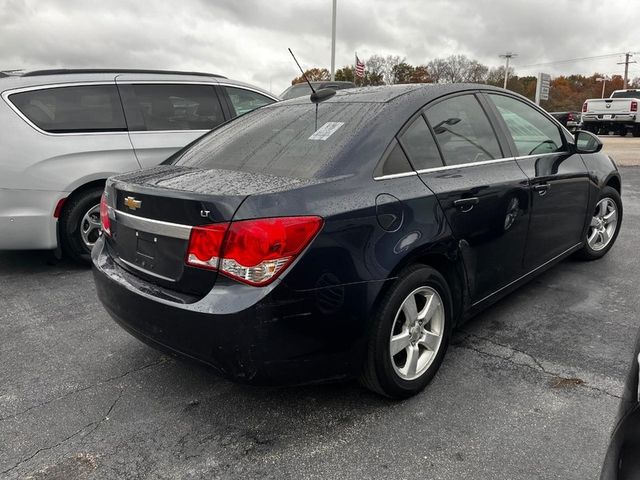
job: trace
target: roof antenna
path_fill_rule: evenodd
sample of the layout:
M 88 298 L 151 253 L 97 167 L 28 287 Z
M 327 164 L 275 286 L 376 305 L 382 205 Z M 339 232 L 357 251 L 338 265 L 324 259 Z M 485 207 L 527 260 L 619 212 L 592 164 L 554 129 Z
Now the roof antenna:
M 304 79 L 306 81 L 310 88 L 313 93 L 313 94 L 317 94 L 315 90 L 308 79 L 305 73 L 301 67 L 295 56 L 290 48 L 287 48 L 301 72 Z
M 321 102 L 330 98 L 336 94 L 336 90 L 332 88 L 323 88 L 317 91 L 313 87 L 290 48 L 288 48 L 289 51 L 294 60 L 301 72 L 304 79 L 309 86 L 312 92 L 313 92 L 310 97 L 311 102 L 315 103 L 316 105 Z

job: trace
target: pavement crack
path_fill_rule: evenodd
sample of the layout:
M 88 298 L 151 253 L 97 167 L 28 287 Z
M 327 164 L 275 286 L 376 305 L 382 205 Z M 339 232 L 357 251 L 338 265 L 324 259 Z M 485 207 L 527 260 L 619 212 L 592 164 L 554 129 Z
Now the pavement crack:
M 42 452 L 53 450 L 61 446 L 68 441 L 82 433 L 85 430 L 91 427 L 94 427 L 81 437 L 85 438 L 97 430 L 103 422 L 109 419 L 109 416 L 122 397 L 126 388 L 121 388 L 118 395 L 111 404 L 107 411 L 100 420 L 95 421 L 88 423 L 72 434 L 66 437 L 53 445 L 37 449 L 34 453 L 21 460 L 8 469 L 0 472 L 1 476 L 7 474 L 19 467 L 21 465 L 29 461 Z
M 13 419 L 23 415 L 31 411 L 48 405 L 54 402 L 65 399 L 76 394 L 98 387 L 123 378 L 131 374 L 139 372 L 167 362 L 167 358 L 161 356 L 159 360 L 133 369 L 116 376 L 111 377 L 89 385 L 73 390 L 62 395 L 29 407 L 21 411 L 11 415 L 0 417 L 0 422 Z
M 530 354 L 515 347 L 497 342 L 491 339 L 462 330 L 460 332 L 466 335 L 462 341 L 454 346 L 475 352 L 482 355 L 499 359 L 510 363 L 515 366 L 528 368 L 541 373 L 556 380 L 575 380 L 568 378 L 560 373 L 551 371 L 545 368 L 539 360 Z M 470 338 L 475 338 L 510 351 L 506 356 L 484 350 L 473 346 L 465 342 Z M 584 388 L 598 392 L 616 399 L 620 399 L 620 396 L 601 388 L 589 384 L 584 381 L 580 381 L 583 383 L 573 383 L 578 388 Z M 532 364 L 519 362 L 514 359 L 515 354 L 519 354 L 531 360 Z

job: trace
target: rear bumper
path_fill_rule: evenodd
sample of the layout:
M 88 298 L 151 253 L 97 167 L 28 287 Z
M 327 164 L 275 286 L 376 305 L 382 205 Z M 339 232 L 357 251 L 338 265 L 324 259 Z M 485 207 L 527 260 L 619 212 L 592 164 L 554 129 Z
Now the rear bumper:
M 636 114 L 582 114 L 582 124 L 594 124 L 596 123 L 600 125 L 609 124 L 614 124 L 618 125 L 622 123 L 636 123 Z
M 60 192 L 33 190 L 0 189 L 0 250 L 51 249 L 57 248 L 57 238 L 56 234 L 57 220 L 53 215 L 56 206 L 59 200 L 67 196 L 67 192 Z
M 99 298 L 112 318 L 134 336 L 155 348 L 205 363 L 224 376 L 237 381 L 260 384 L 299 384 L 355 376 L 360 371 L 368 325 L 369 300 L 382 285 L 381 281 L 352 285 L 339 285 L 301 292 L 290 289 L 282 283 L 265 288 L 250 287 L 219 277 L 213 290 L 202 299 L 170 298 L 171 292 L 159 289 L 120 268 L 109 255 L 101 238 L 93 249 L 93 272 Z

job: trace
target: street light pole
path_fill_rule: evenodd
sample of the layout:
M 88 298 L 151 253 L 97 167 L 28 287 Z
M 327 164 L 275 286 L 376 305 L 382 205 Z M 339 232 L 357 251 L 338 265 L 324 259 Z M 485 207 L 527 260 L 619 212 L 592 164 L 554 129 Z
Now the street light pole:
M 335 81 L 335 53 L 336 31 L 336 16 L 337 0 L 333 0 L 332 13 L 332 32 L 331 55 L 331 81 Z
M 605 87 L 607 79 L 606 77 L 600 77 L 595 79 L 598 82 L 602 82 L 602 89 L 601 98 L 604 98 L 605 91 Z
M 507 89 L 507 84 L 509 72 L 509 66 L 510 60 L 513 56 L 514 57 L 518 55 L 510 52 L 509 52 L 499 56 L 506 59 L 504 83 L 503 88 Z

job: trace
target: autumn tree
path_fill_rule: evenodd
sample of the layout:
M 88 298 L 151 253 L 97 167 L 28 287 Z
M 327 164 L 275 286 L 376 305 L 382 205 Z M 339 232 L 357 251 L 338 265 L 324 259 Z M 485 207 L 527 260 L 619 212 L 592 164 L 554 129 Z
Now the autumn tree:
M 330 72 L 325 68 L 319 68 L 315 67 L 307 70 L 304 72 L 309 81 L 326 81 L 330 80 Z M 301 76 L 294 78 L 291 83 L 293 85 L 305 82 L 304 78 L 301 74 Z

